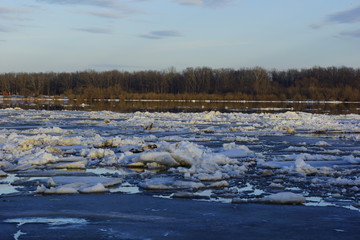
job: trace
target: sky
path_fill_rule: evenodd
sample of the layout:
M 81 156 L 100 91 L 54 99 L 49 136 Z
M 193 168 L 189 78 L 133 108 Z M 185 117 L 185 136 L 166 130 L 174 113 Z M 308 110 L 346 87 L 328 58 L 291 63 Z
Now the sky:
M 360 67 L 360 0 L 135 0 L 0 0 L 0 72 L 68 72 L 89 70 L 104 71 L 117 69 L 121 71 L 164 70 L 174 68 L 178 71 L 191 67 L 232 68 L 236 69 L 259 66 L 269 70 L 273 69 L 284 70 L 292 68 L 298 69 L 319 66 L 325 67 L 336 66 Z

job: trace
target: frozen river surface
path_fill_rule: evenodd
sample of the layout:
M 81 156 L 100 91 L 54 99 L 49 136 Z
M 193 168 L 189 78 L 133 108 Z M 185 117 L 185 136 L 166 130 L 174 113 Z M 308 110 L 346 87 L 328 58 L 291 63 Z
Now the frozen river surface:
M 132 194 L 142 194 L 167 198 L 187 198 L 230 203 L 279 203 L 302 204 L 308 206 L 337 206 L 359 211 L 360 199 L 360 115 L 354 114 L 340 115 L 317 114 L 298 112 L 272 113 L 227 113 L 213 112 L 191 113 L 151 113 L 147 112 L 119 113 L 104 111 L 93 112 L 79 111 L 49 111 L 0 109 L 0 193 L 2 197 L 12 195 L 44 195 L 67 194 L 108 193 L 122 192 Z

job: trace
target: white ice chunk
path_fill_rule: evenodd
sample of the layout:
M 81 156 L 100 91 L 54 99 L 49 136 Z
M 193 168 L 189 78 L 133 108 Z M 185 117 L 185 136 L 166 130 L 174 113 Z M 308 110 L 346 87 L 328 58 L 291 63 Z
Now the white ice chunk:
M 252 154 L 253 152 L 248 149 L 230 149 L 232 150 L 223 151 L 225 152 L 220 152 L 220 154 L 222 154 L 228 157 L 233 158 L 241 158 L 245 157 L 252 156 Z
M 102 193 L 110 191 L 106 188 L 105 187 L 102 183 L 97 183 L 96 185 L 80 189 L 79 192 L 82 193 Z
M 59 187 L 47 189 L 42 193 L 46 194 L 76 194 L 80 192 L 75 188 L 73 187 L 61 186 Z M 39 193 L 37 189 L 36 191 L 38 193 Z
M 68 176 L 64 177 L 60 176 L 53 177 L 53 179 L 57 185 L 68 185 L 74 183 L 80 183 L 81 185 L 82 186 L 87 185 L 85 186 L 97 185 L 95 184 L 99 183 L 103 184 L 106 187 L 114 186 L 119 184 L 123 182 L 121 178 L 109 178 L 105 177 L 89 176 L 79 176 L 81 177 L 75 176 Z
M 53 187 L 57 186 L 57 185 L 53 179 L 54 178 L 49 178 L 47 182 L 47 186 L 49 187 Z
M 172 157 L 170 153 L 166 152 L 145 152 L 133 158 L 133 162 L 137 163 L 139 162 L 144 164 L 148 164 L 155 163 L 159 166 L 174 167 L 179 166 L 179 163 Z
M 350 179 L 339 177 L 338 178 L 330 180 L 329 183 L 333 185 L 342 186 L 360 186 L 360 177 L 359 177 L 354 180 L 355 179 Z
M 228 137 L 223 137 L 222 140 L 225 141 L 244 142 L 255 142 L 259 141 L 259 138 L 255 137 L 239 136 L 226 136 Z
M 229 178 L 230 177 L 226 174 L 224 174 L 220 171 L 217 171 L 212 174 L 208 173 L 210 174 L 202 173 L 196 174 L 193 176 L 201 181 L 218 181 L 220 180 Z
M 0 177 L 6 177 L 7 175 L 7 173 L 3 172 L 5 171 L 0 170 Z
M 5 168 L 11 165 L 11 163 L 9 161 L 5 160 L 5 156 L 1 156 L 1 151 L 0 154 L 0 159 L 2 159 L 0 162 L 0 168 Z
M 289 146 L 288 148 L 284 149 L 284 151 L 297 152 L 307 152 L 308 150 L 306 147 L 302 146 L 301 147 Z
M 7 167 L 5 169 L 6 172 L 21 171 L 28 170 L 36 167 L 33 166 L 35 165 L 29 164 L 21 164 L 19 165 L 10 165 Z
M 265 203 L 280 204 L 300 204 L 305 203 L 306 200 L 304 196 L 300 194 L 296 194 L 291 192 L 282 192 L 274 194 L 265 197 L 260 200 Z
M 169 177 L 165 177 L 167 178 L 157 178 L 147 179 L 143 182 L 139 184 L 139 187 L 150 190 L 166 190 L 173 189 L 172 184 L 174 183 L 174 179 Z
M 55 169 L 84 169 L 86 168 L 87 160 L 84 160 L 80 161 L 64 163 L 61 163 L 50 166 Z
M 62 133 L 66 133 L 66 130 L 64 130 L 58 127 L 46 128 L 41 128 L 43 127 L 36 129 L 32 129 L 24 131 L 24 133 L 38 134 L 45 133 L 56 133 L 60 134 Z
M 220 188 L 229 187 L 230 184 L 226 181 L 225 180 L 221 181 L 215 182 L 209 185 L 210 188 Z
M 86 156 L 87 158 L 100 159 L 105 157 L 106 156 L 115 155 L 115 154 L 112 150 L 108 149 L 92 149 L 88 150 L 84 149 L 81 153 L 82 156 Z
M 304 160 L 300 158 L 296 160 L 294 164 L 294 167 L 297 172 L 304 173 L 311 173 L 316 172 L 316 169 L 309 164 L 304 161 Z
M 330 144 L 325 141 L 319 141 L 315 143 L 315 146 L 331 146 L 331 144 Z
M 360 164 L 360 157 L 355 157 L 352 155 L 348 155 L 350 156 L 345 156 L 344 155 L 343 160 L 348 162 L 352 164 Z
M 223 147 L 224 151 L 220 153 L 226 156 L 231 158 L 244 157 L 251 156 L 254 154 L 247 146 L 241 145 L 237 145 L 233 142 L 234 143 L 223 144 Z
M 39 150 L 33 154 L 29 154 L 22 157 L 18 160 L 18 164 L 25 164 L 40 165 L 44 165 L 49 163 L 53 163 L 58 161 L 58 157 L 46 152 L 43 150 Z
M 302 154 L 294 154 L 286 157 L 286 159 L 291 160 L 295 160 L 300 159 L 308 161 L 332 161 L 337 159 L 337 157 L 332 155 L 316 154 L 300 153 Z

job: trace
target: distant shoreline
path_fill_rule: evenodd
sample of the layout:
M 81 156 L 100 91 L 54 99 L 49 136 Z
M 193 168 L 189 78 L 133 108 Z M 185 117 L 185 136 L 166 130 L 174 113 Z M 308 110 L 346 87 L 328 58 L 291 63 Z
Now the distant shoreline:
M 0 100 L 5 101 L 61 101 L 74 101 L 97 102 L 102 102 L 100 101 L 109 102 L 118 102 L 122 101 L 127 102 L 194 102 L 217 103 L 285 103 L 308 104 L 337 104 L 360 103 L 360 101 L 352 101 L 330 100 L 255 100 L 233 99 L 228 99 L 225 97 L 222 99 L 214 98 L 216 99 L 211 99 L 212 95 L 208 95 L 209 99 L 203 98 L 198 98 L 197 95 L 193 95 L 193 99 L 187 99 L 181 98 L 181 94 L 179 97 L 180 98 L 168 99 L 153 98 L 145 94 L 138 98 L 101 98 L 87 99 L 79 98 L 69 99 L 68 97 L 60 96 L 51 96 L 29 97 L 21 96 L 17 95 L 11 96 L 4 96 L 0 95 Z
M 188 68 L 179 72 L 173 69 L 161 71 L 148 70 L 131 72 L 114 70 L 101 72 L 94 71 L 68 72 L 57 73 L 53 72 L 27 73 L 6 73 L 0 74 L 0 93 L 4 96 L 12 96 L 17 95 L 29 97 L 54 96 L 66 97 L 70 99 L 144 99 L 177 100 L 238 100 L 263 101 L 305 101 L 309 100 L 330 101 L 360 101 L 360 69 L 345 67 L 316 67 L 304 69 L 274 70 L 267 70 L 261 67 L 232 69 L 228 68 L 214 69 L 207 67 Z

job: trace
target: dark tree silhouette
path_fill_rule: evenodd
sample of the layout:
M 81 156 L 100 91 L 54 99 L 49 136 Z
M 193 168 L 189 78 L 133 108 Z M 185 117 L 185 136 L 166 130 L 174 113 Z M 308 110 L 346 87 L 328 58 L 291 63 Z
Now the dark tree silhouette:
M 131 72 L 114 70 L 110 71 L 98 72 L 92 70 L 69 73 L 65 72 L 57 73 L 52 72 L 44 73 L 6 73 L 0 74 L 0 90 L 3 95 L 22 95 L 28 97 L 37 97 L 42 95 L 61 96 L 68 96 L 69 98 L 98 99 L 138 97 L 144 98 L 179 99 L 199 98 L 226 99 L 283 100 L 331 100 L 360 101 L 360 69 L 345 67 L 316 67 L 305 69 L 290 69 L 282 71 L 274 69 L 269 71 L 261 67 L 234 69 L 212 69 L 207 67 L 187 68 L 179 73 L 172 67 L 163 71 L 156 71 L 152 70 Z

